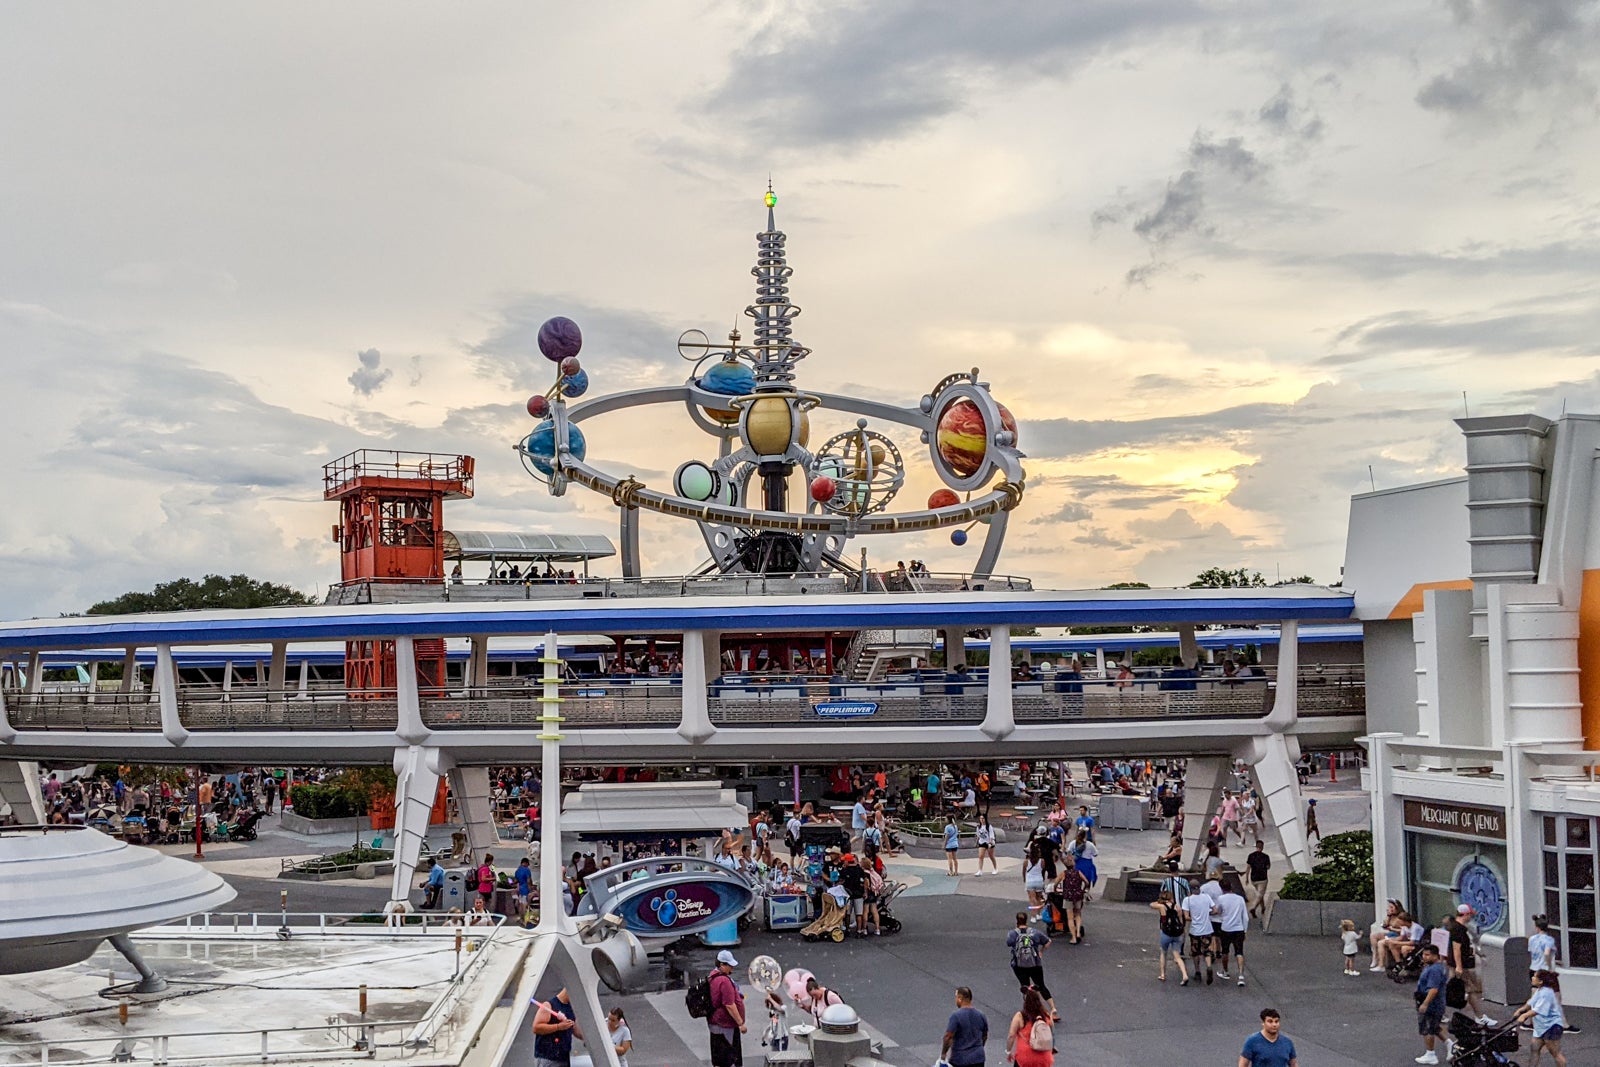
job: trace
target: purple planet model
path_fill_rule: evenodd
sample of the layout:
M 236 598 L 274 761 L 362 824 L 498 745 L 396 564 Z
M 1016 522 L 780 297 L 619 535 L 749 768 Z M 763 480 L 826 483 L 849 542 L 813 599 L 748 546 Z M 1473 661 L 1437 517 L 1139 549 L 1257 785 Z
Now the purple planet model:
M 538 332 L 538 343 L 540 350 L 545 357 L 553 362 L 559 363 L 566 358 L 574 357 L 579 353 L 582 343 L 582 336 L 578 325 L 570 319 L 563 316 L 555 316 L 543 323 Z

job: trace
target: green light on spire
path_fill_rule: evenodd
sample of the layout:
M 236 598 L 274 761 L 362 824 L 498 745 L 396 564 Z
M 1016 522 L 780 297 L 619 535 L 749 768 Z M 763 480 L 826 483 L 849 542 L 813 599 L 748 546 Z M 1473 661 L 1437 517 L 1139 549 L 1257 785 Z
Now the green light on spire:
M 769 181 L 769 187 L 764 198 L 765 205 L 770 208 L 776 207 L 777 199 L 776 193 L 772 189 Z

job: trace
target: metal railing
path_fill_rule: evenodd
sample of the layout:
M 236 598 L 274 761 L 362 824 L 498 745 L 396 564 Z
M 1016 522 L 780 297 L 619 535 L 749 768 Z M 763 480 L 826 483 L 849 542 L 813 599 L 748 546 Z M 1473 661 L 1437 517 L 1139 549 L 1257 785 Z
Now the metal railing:
M 325 496 L 330 497 L 360 477 L 381 477 L 425 481 L 460 482 L 465 484 L 465 493 L 470 497 L 474 463 L 472 458 L 458 455 L 391 450 L 360 449 L 324 465 Z
M 707 702 L 712 723 L 731 726 L 784 725 L 861 720 L 872 722 L 979 722 L 985 717 L 988 701 L 987 680 L 962 680 L 930 672 L 922 676 L 872 683 L 799 676 L 724 676 L 707 685 Z M 1273 710 L 1277 682 L 1268 676 L 1234 680 L 1217 677 L 1064 678 L 1056 677 L 1012 681 L 1011 698 L 1017 722 L 1031 723 L 1094 719 L 1260 718 Z M 291 693 L 236 690 L 225 701 L 209 691 L 208 698 L 194 699 L 181 690 L 178 705 L 181 723 L 192 731 L 391 731 L 398 725 L 398 702 L 391 691 L 367 699 L 336 696 L 310 700 Z M 567 728 L 676 728 L 683 714 L 683 690 L 679 679 L 640 679 L 627 683 L 599 679 L 562 684 L 562 713 Z M 85 693 L 7 695 L 9 720 L 16 729 L 64 731 L 160 730 L 159 708 L 146 693 L 89 703 Z M 436 730 L 538 729 L 542 685 L 532 681 L 422 696 L 419 707 L 424 724 Z M 1357 715 L 1365 713 L 1365 683 L 1358 669 L 1321 674 L 1310 668 L 1301 672 L 1296 696 L 1301 717 Z

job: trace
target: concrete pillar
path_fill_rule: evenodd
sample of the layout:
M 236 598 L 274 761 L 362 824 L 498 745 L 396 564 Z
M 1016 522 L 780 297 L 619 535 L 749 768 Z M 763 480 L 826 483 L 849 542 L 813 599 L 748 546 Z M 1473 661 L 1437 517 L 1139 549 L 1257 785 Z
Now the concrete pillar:
M 395 638 L 395 649 L 397 692 L 397 734 L 401 740 L 413 745 L 421 744 L 431 733 L 422 721 L 416 671 L 414 644 L 413 638 L 407 636 Z
M 561 905 L 561 801 L 559 749 L 561 737 L 560 659 L 557 634 L 547 633 L 541 659 L 544 667 L 539 740 L 541 744 L 541 837 L 539 878 L 541 902 L 538 932 L 546 935 L 545 943 L 576 934 L 576 924 Z M 684 654 L 686 674 L 691 660 L 686 632 Z M 692 662 L 704 662 L 702 657 L 694 656 Z
M 1294 764 L 1298 756 L 1297 745 L 1291 746 L 1291 739 L 1280 733 L 1272 733 L 1261 739 L 1257 758 L 1253 760 L 1257 783 L 1262 794 L 1263 818 L 1270 820 L 1277 830 L 1283 855 L 1289 866 L 1294 872 L 1310 872 L 1312 865 L 1312 853 L 1308 845 L 1304 820 L 1304 805 Z
M 1179 657 L 1181 665 L 1187 669 L 1193 669 L 1197 667 L 1199 661 L 1200 651 L 1196 638 L 1195 625 L 1190 623 L 1184 623 L 1178 625 L 1179 645 Z
M 159 644 L 157 648 L 157 659 L 153 680 L 159 704 L 163 735 L 172 745 L 181 745 L 188 739 L 189 733 L 180 720 L 177 691 L 177 675 L 170 644 Z
M 91 660 L 88 665 L 88 682 L 87 703 L 92 704 L 97 701 L 99 672 L 100 664 L 98 660 Z
M 488 636 L 472 636 L 470 640 L 470 649 L 465 680 L 467 690 L 482 690 L 488 686 Z
M 693 630 L 683 632 L 682 654 L 683 666 L 681 691 L 682 695 L 682 711 L 677 733 L 691 743 L 703 742 L 715 734 L 716 728 L 710 720 L 708 701 L 709 664 L 714 656 L 720 657 L 720 637 L 714 637 L 708 649 L 707 631 Z
M 495 824 L 487 767 L 453 767 L 448 772 L 448 783 L 466 832 L 468 844 L 472 850 L 475 861 L 480 861 L 484 851 L 493 851 L 500 842 Z
M 1285 620 L 1280 625 L 1280 639 L 1278 653 L 1277 676 L 1273 707 L 1266 720 L 1269 727 L 1280 733 L 1289 730 L 1298 720 L 1298 620 Z
M 1010 735 L 1015 729 L 1015 723 L 1011 674 L 1011 646 L 1009 625 L 991 626 L 989 666 L 986 690 L 986 713 L 980 730 L 993 740 L 1000 740 Z
M 0 744 L 8 744 L 14 742 L 17 732 L 10 722 L 4 689 L 0 687 Z
M 308 696 L 310 677 L 310 666 L 308 660 L 302 659 L 299 667 L 298 678 L 297 698 L 304 699 Z
M 946 626 L 940 630 L 945 660 L 945 671 L 952 671 L 967 662 L 965 643 L 965 631 L 964 627 Z
M 44 825 L 47 820 L 47 812 L 39 781 L 39 766 L 35 761 L 0 761 L 0 795 L 21 824 Z
M 1222 792 L 1229 780 L 1229 759 L 1221 756 L 1198 756 L 1189 759 L 1184 777 L 1184 803 L 1183 857 L 1187 866 L 1196 866 L 1205 854 L 1205 845 L 1209 821 L 1221 800 Z
M 391 889 L 391 900 L 408 901 L 421 849 L 426 837 L 439 778 L 439 760 L 449 758 L 437 750 L 413 744 L 396 750 L 393 764 L 397 776 L 396 797 L 396 818 L 394 832 L 394 867 Z
M 42 670 L 40 652 L 34 651 L 29 653 L 27 660 L 26 677 L 26 691 L 30 694 L 37 694 L 42 692 Z
M 268 682 L 268 700 L 284 700 L 287 683 L 287 665 L 286 654 L 287 642 L 279 640 L 271 642 L 271 655 Z
M 136 691 L 138 683 L 138 668 L 135 648 L 129 647 L 125 649 L 122 665 L 122 676 L 119 691 L 124 694 L 130 694 Z
M 1532 810 L 1529 794 L 1529 781 L 1537 772 L 1526 752 L 1541 743 L 1536 741 L 1518 741 L 1505 744 L 1506 826 L 1507 857 L 1541 857 L 1542 821 Z M 1541 865 L 1533 862 L 1518 863 L 1513 859 L 1507 872 L 1507 891 L 1508 925 L 1505 931 L 1506 936 L 1527 936 L 1533 933 L 1527 917 L 1545 911 Z

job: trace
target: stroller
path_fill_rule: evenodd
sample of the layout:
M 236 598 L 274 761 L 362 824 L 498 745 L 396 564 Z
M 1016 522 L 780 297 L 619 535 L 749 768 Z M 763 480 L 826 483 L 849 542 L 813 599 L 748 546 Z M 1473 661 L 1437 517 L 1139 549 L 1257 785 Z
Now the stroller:
M 822 897 L 822 913 L 818 918 L 801 930 L 802 937 L 808 942 L 831 940 L 835 942 L 844 942 L 846 934 L 845 928 L 849 913 L 846 905 L 840 904 L 831 893 L 823 892 Z
M 1504 1054 L 1517 1051 L 1519 1047 L 1516 1021 L 1494 1026 L 1481 1025 L 1464 1013 L 1456 1011 L 1447 1027 L 1453 1044 L 1448 1062 L 1453 1067 L 1515 1067 L 1515 1062 Z
M 1385 968 L 1385 974 L 1392 981 L 1402 984 L 1415 982 L 1421 973 L 1422 961 L 1420 946 L 1413 946 L 1412 950 L 1403 957 L 1389 962 Z
M 227 840 L 236 842 L 255 840 L 258 835 L 254 825 L 264 816 L 261 812 L 247 809 L 240 814 L 236 821 L 227 827 Z
M 877 901 L 877 909 L 879 920 L 879 927 L 884 935 L 899 933 L 903 923 L 892 915 L 892 903 L 906 888 L 905 882 L 885 881 Z

